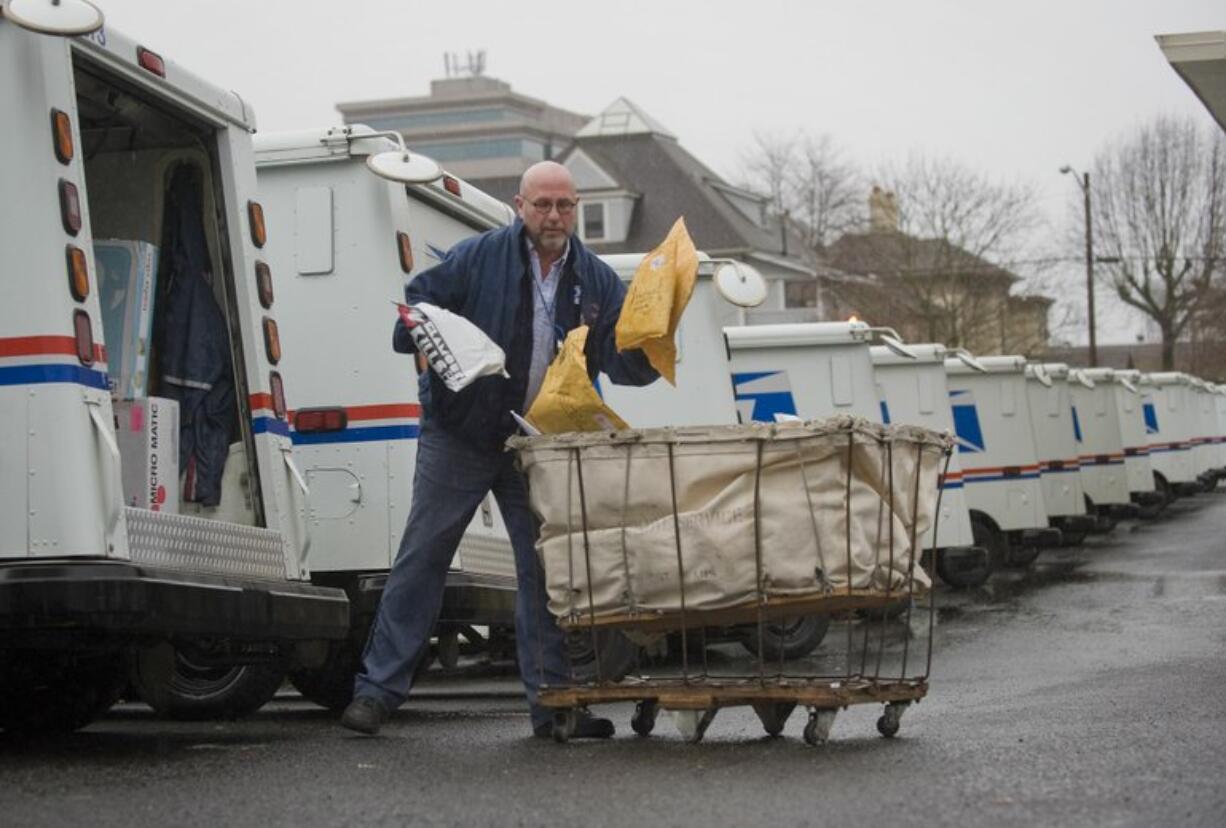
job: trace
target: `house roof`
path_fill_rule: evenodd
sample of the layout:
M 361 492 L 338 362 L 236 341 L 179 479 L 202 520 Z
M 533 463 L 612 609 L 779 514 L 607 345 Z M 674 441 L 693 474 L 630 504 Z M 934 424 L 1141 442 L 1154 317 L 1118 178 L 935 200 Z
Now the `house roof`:
M 624 97 L 619 97 L 601 113 L 592 119 L 577 132 L 577 137 L 594 137 L 615 135 L 622 136 L 634 134 L 654 134 L 669 138 L 676 138 L 666 127 Z
M 624 191 L 638 194 L 626 241 L 617 244 L 590 244 L 597 253 L 635 252 L 652 249 L 663 240 L 677 217 L 682 215 L 698 248 L 712 254 L 739 255 L 757 252 L 769 254 L 800 273 L 814 271 L 813 257 L 795 232 L 789 232 L 785 246 L 778 219 L 766 216 L 766 199 L 730 186 L 665 132 L 654 131 L 610 134 L 586 134 L 582 130 L 560 159 L 564 163 L 580 150 Z
M 922 239 L 896 231 L 873 231 L 875 232 L 845 234 L 826 249 L 826 255 L 830 265 L 840 271 L 850 274 L 883 276 L 972 275 L 1009 284 L 1018 281 L 1018 277 L 999 267 L 943 239 Z

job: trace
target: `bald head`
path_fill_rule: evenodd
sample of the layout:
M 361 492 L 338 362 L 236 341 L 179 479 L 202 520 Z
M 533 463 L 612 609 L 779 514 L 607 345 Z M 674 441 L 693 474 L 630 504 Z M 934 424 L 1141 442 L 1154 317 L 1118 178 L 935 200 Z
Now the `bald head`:
M 514 197 L 515 205 L 527 235 L 545 262 L 560 255 L 575 227 L 578 198 L 572 176 L 564 166 L 553 161 L 541 161 L 529 167 L 522 176 L 519 194 Z
M 574 193 L 574 184 L 569 170 L 559 163 L 552 161 L 541 161 L 530 166 L 522 175 L 519 190 L 520 194 L 529 200 L 533 200 L 532 191 L 543 187 L 568 189 L 573 197 Z

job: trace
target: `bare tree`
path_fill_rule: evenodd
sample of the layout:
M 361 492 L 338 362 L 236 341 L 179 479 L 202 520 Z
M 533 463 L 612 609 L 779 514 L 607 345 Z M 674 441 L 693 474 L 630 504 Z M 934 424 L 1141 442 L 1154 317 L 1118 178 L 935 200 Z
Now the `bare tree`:
M 832 265 L 851 276 L 834 292 L 856 297 L 873 320 L 893 325 L 910 338 L 962 346 L 987 353 L 1038 350 L 1046 343 L 1048 301 L 1014 294 L 1026 285 L 1024 270 L 1033 270 L 1038 263 L 1027 252 L 1040 218 L 1032 186 L 996 181 L 954 160 L 915 153 L 904 164 L 886 165 L 876 175 L 882 186 L 873 193 L 868 232 L 844 235 L 831 249 Z
M 786 215 L 810 249 L 819 250 L 862 220 L 862 176 L 829 135 L 798 132 L 790 136 L 755 134 L 751 147 L 742 154 L 742 176 L 745 188 L 767 193 L 776 215 Z
M 1214 291 L 1215 278 L 1223 266 L 1226 238 L 1226 140 L 1219 129 L 1201 129 L 1195 120 L 1159 117 L 1101 152 L 1096 160 L 1091 181 L 1096 254 L 1115 259 L 1106 274 L 1122 301 L 1150 317 L 1162 333 L 1162 368 L 1173 369 L 1176 343 L 1187 335 L 1198 316 L 1219 303 Z

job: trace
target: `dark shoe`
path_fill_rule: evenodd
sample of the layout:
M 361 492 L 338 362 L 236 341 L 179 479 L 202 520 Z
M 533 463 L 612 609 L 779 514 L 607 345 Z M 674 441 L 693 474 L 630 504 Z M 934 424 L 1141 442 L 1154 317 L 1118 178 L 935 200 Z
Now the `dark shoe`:
M 368 696 L 357 696 L 346 708 L 341 718 L 341 725 L 345 728 L 369 735 L 375 735 L 389 716 L 390 712 L 386 705 L 379 699 Z
M 577 711 L 573 729 L 568 738 L 580 738 L 607 739 L 615 736 L 615 728 L 612 722 L 608 719 L 596 717 L 591 712 L 584 708 Z M 535 726 L 533 731 L 535 737 L 549 739 L 553 737 L 553 722 L 547 722 Z

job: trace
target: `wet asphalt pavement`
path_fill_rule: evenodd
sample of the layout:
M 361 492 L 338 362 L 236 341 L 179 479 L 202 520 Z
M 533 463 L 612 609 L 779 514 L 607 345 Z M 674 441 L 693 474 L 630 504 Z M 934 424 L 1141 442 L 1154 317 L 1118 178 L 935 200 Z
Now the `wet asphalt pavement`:
M 855 707 L 840 714 L 828 744 L 809 748 L 800 737 L 805 716 L 794 714 L 781 738 L 769 739 L 748 709 L 722 710 L 700 744 L 686 744 L 663 717 L 649 740 L 629 732 L 630 704 L 601 707 L 619 726 L 615 741 L 559 745 L 532 738 L 515 680 L 497 675 L 428 684 L 373 740 L 339 730 L 329 715 L 288 692 L 248 721 L 200 724 L 159 722 L 141 705 L 125 704 L 78 734 L 56 740 L 20 741 L 0 734 L 0 825 L 330 826 L 335 825 L 936 825 L 1226 825 L 1226 490 L 1177 503 L 1167 516 L 1150 523 L 1128 523 L 1080 548 L 1047 551 L 1030 570 L 997 575 L 987 588 L 961 595 L 939 590 L 931 695 L 906 713 L 897 739 L 882 739 L 874 730 L 879 708 Z M 735 644 L 715 648 L 711 658 L 729 663 L 744 655 Z

